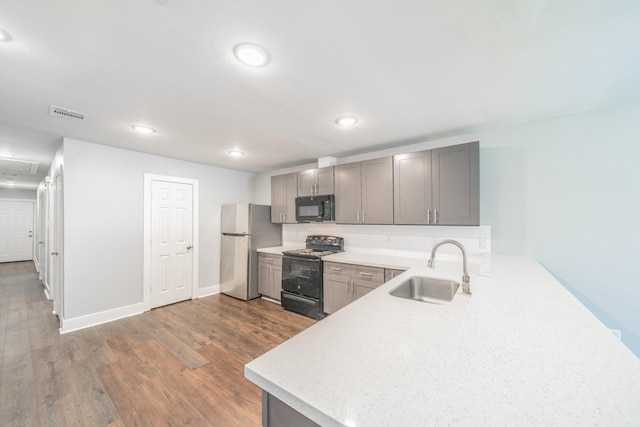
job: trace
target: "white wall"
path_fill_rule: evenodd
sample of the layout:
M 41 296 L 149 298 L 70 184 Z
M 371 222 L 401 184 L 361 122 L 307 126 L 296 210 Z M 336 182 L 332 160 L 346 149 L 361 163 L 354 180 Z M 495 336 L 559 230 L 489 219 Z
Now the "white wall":
M 147 173 L 195 179 L 199 180 L 199 288 L 219 285 L 220 206 L 225 203 L 250 202 L 254 196 L 254 174 L 246 173 L 135 152 L 66 138 L 63 143 L 64 148 L 65 282 L 65 320 L 141 303 L 143 296 L 143 175 Z
M 597 111 L 465 134 L 339 159 L 341 163 L 480 140 L 480 162 L 481 224 L 491 225 L 491 252 L 518 255 L 531 255 L 541 263 L 609 328 L 621 329 L 623 341 L 640 357 L 640 316 L 638 310 L 640 287 L 636 266 L 640 254 L 640 104 L 636 104 L 613 109 Z M 263 203 L 269 203 L 268 183 L 271 175 L 285 171 L 275 171 L 257 175 L 257 198 Z

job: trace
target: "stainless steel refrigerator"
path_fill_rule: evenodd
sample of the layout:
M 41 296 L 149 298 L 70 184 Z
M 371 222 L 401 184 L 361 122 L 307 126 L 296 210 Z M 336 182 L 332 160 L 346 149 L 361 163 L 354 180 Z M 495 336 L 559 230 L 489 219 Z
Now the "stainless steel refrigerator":
M 282 244 L 282 224 L 271 224 L 271 208 L 267 205 L 243 204 L 222 205 L 221 226 L 221 246 L 220 287 L 222 293 L 244 300 L 250 300 L 258 297 L 258 258 L 257 249 L 267 247 L 278 246 Z

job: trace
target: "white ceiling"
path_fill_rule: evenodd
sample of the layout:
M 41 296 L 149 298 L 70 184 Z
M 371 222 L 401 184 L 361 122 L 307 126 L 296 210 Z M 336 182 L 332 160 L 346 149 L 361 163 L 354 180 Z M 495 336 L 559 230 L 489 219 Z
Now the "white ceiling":
M 12 41 L 0 43 L 0 151 L 13 150 L 21 157 L 37 158 L 39 145 L 49 160 L 62 136 L 229 168 L 257 172 L 309 162 L 320 157 L 351 154 L 452 133 L 637 102 L 640 98 L 640 0 L 450 0 L 308 0 L 171 0 L 166 7 L 156 0 L 34 0 L 1 2 L 0 26 L 11 35 Z M 271 61 L 266 68 L 249 68 L 233 58 L 233 46 L 243 42 L 257 43 L 270 51 Z M 90 114 L 88 121 L 79 123 L 47 115 L 51 104 Z M 360 123 L 347 130 L 333 123 L 342 114 L 356 115 Z M 138 136 L 129 127 L 140 122 L 158 130 L 153 136 Z M 247 156 L 231 160 L 225 152 L 240 148 Z

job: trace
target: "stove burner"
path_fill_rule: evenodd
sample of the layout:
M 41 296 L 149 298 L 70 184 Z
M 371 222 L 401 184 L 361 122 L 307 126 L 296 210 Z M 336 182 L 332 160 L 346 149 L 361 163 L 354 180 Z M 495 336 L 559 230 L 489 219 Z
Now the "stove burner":
M 292 250 L 283 252 L 286 255 L 292 255 L 310 257 L 316 257 L 318 258 L 336 253 L 335 251 L 326 250 L 321 251 L 308 248 L 306 249 Z

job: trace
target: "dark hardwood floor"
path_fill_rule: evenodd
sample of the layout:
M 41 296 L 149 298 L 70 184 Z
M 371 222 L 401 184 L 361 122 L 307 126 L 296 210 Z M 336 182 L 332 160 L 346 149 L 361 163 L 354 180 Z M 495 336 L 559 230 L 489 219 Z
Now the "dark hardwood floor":
M 0 426 L 261 426 L 261 393 L 259 388 L 244 378 L 244 364 L 313 324 L 313 320 L 284 310 L 278 305 L 260 299 L 244 302 L 221 294 L 156 309 L 146 313 L 98 326 L 62 335 L 58 333 L 57 319 L 52 315 L 52 303 L 46 299 L 32 262 L 0 263 L 0 395 Z

